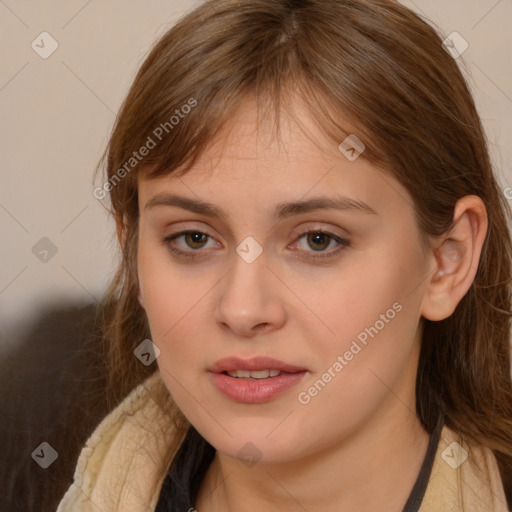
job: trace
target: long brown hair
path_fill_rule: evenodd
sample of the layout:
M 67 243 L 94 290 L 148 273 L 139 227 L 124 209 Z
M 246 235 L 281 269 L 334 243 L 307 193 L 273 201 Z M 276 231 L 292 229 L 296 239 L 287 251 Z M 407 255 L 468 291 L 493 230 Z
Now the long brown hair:
M 103 159 L 106 180 L 101 190 L 110 192 L 111 212 L 118 227 L 122 260 L 104 298 L 105 343 L 110 365 L 109 391 L 113 406 L 157 368 L 144 366 L 133 354 L 135 347 L 150 334 L 146 316 L 137 299 L 137 236 L 138 230 L 137 173 L 150 168 L 150 176 L 186 173 L 249 94 L 256 99 L 262 112 L 274 107 L 274 120 L 278 120 L 281 108 L 293 112 L 293 94 L 304 98 L 318 124 L 337 146 L 351 132 L 367 145 L 362 157 L 399 180 L 412 196 L 418 225 L 425 241 L 449 231 L 457 200 L 469 194 L 481 197 L 487 208 L 489 226 L 475 280 L 451 317 L 439 322 L 425 321 L 416 387 L 417 413 L 425 428 L 431 433 L 441 409 L 448 426 L 470 439 L 491 448 L 497 457 L 508 498 L 512 501 L 512 390 L 510 361 L 511 239 L 507 224 L 512 212 L 493 174 L 485 134 L 468 86 L 454 59 L 443 46 L 442 32 L 394 0 L 210 0 L 187 14 L 158 41 L 144 61 L 121 108 Z M 169 397 L 163 398 L 182 432 L 187 423 Z M 130 158 L 141 146 L 151 147 L 140 163 Z M 352 123 L 342 127 L 339 120 Z

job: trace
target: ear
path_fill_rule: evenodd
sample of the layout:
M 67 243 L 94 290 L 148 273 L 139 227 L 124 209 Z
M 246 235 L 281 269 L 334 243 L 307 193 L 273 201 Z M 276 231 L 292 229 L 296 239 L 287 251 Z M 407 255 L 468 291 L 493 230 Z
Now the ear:
M 438 321 L 448 318 L 453 312 L 472 284 L 478 269 L 481 252 L 487 232 L 488 224 L 487 212 L 482 199 L 477 196 L 471 195 L 462 198 L 457 202 L 454 211 L 453 225 L 447 233 L 440 238 L 440 242 L 432 250 L 432 263 L 430 267 L 434 269 L 425 292 L 421 310 L 422 316 L 433 321 Z

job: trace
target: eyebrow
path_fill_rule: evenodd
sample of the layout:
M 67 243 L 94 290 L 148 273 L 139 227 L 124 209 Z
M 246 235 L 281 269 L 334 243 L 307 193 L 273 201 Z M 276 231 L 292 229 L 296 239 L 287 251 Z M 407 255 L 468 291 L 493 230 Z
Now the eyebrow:
M 315 197 L 307 200 L 299 201 L 278 203 L 274 208 L 272 213 L 275 218 L 283 219 L 291 216 L 319 210 L 332 209 L 358 212 L 373 215 L 378 215 L 376 211 L 368 205 L 362 201 L 342 196 L 326 196 L 324 197 Z M 157 206 L 172 206 L 181 208 L 196 213 L 211 217 L 215 217 L 225 221 L 228 219 L 227 213 L 222 209 L 210 203 L 195 199 L 171 194 L 158 194 L 150 199 L 145 206 L 146 211 Z

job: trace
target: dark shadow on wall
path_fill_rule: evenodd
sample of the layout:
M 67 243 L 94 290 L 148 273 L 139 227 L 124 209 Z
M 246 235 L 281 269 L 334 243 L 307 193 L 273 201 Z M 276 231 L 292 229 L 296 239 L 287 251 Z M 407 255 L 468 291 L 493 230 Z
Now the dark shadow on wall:
M 42 313 L 23 339 L 18 341 L 10 351 L 0 356 L 0 510 L 12 512 L 55 512 L 59 502 L 72 482 L 78 456 L 87 439 L 104 416 L 109 412 L 105 396 L 106 372 L 95 305 L 70 305 L 50 309 Z M 56 456 L 52 448 L 58 456 L 46 469 L 42 468 Z

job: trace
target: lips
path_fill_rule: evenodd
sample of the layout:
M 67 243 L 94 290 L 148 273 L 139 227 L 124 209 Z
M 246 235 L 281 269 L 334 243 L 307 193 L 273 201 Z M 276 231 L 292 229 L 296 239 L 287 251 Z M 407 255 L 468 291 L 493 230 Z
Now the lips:
M 248 359 L 243 359 L 236 357 L 230 357 L 221 359 L 215 362 L 209 370 L 215 373 L 223 373 L 232 372 L 238 370 L 252 371 L 273 370 L 277 370 L 282 373 L 294 373 L 307 370 L 304 368 L 288 364 L 284 362 L 270 357 L 259 356 Z
M 242 359 L 235 357 L 231 357 L 218 360 L 209 370 L 214 386 L 226 397 L 237 403 L 255 404 L 268 401 L 283 393 L 299 382 L 306 374 L 308 370 L 272 358 L 259 356 L 249 359 Z

